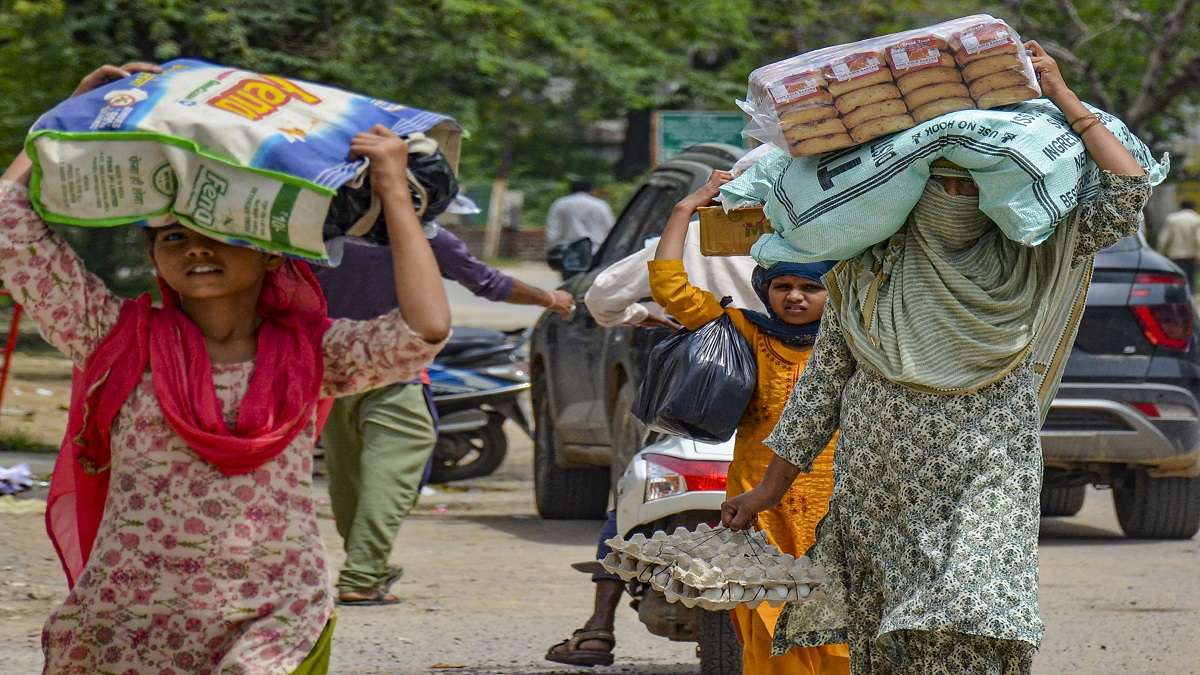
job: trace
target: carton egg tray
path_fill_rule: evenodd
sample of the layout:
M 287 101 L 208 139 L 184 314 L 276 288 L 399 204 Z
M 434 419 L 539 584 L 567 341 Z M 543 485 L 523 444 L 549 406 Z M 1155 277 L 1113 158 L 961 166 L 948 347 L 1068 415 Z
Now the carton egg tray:
M 658 530 L 649 539 L 639 532 L 626 540 L 616 536 L 605 543 L 613 550 L 601 562 L 605 569 L 626 581 L 640 581 L 663 593 L 668 602 L 678 602 L 689 608 L 698 606 L 709 611 L 727 610 L 745 604 L 753 608 L 764 602 L 774 605 L 811 599 L 819 594 L 819 587 L 828 577 L 806 557 L 796 557 L 782 553 L 768 542 L 762 531 L 734 531 L 724 527 L 712 528 L 702 523 L 693 532 L 681 527 L 671 534 Z

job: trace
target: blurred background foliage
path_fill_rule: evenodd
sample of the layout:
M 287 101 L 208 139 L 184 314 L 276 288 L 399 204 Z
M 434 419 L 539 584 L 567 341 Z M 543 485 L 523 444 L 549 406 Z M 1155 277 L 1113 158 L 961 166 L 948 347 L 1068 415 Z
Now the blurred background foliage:
M 1070 81 L 1085 99 L 1107 106 L 1158 148 L 1181 131 L 1200 103 L 1200 14 L 1195 0 L 1003 0 L 974 6 L 942 1 L 694 0 L 649 3 L 636 0 L 431 0 L 415 2 L 368 0 L 248 0 L 221 2 L 198 0 L 0 0 L 0 153 L 14 155 L 35 118 L 70 92 L 81 77 L 97 64 L 189 57 L 327 83 L 455 116 L 469 132 L 461 166 L 464 180 L 484 184 L 500 176 L 529 193 L 526 223 L 535 224 L 547 201 L 563 191 L 566 176 L 591 177 L 615 199 L 649 166 L 649 113 L 656 109 L 734 110 L 752 68 L 801 52 L 977 12 L 988 12 L 1014 23 L 1024 36 L 1050 43 Z M 111 260 L 142 252 L 132 235 L 106 239 Z M 601 120 L 624 132 L 625 141 L 618 148 L 595 137 Z

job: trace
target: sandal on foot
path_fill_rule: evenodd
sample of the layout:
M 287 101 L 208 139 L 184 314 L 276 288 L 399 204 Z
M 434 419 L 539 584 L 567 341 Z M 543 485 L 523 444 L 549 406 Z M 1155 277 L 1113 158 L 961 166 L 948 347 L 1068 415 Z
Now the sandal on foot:
M 579 629 L 574 631 L 572 637 L 553 646 L 547 651 L 545 659 L 554 662 L 570 665 L 587 667 L 612 665 L 614 659 L 612 651 L 616 643 L 615 636 L 611 630 L 601 629 Z M 609 647 L 607 651 L 579 649 L 581 644 L 590 640 L 600 641 L 608 643 Z
M 363 592 L 350 591 L 364 596 L 360 598 L 345 598 L 345 592 L 339 594 L 335 604 L 342 606 L 373 606 L 394 605 L 400 603 L 400 599 L 381 588 L 376 588 Z

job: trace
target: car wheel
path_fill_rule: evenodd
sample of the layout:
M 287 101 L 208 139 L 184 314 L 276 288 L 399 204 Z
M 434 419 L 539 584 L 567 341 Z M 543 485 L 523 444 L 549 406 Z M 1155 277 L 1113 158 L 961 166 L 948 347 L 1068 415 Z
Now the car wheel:
M 533 394 L 535 418 L 534 451 L 534 482 L 535 500 L 539 516 L 548 519 L 602 519 L 606 518 L 609 495 L 609 470 L 604 468 L 566 469 L 559 467 L 555 460 L 553 419 L 544 383 L 540 378 L 535 381 Z
M 725 611 L 703 611 L 699 613 L 700 619 L 698 652 L 701 664 L 701 675 L 740 675 L 742 671 L 742 649 L 731 622 L 729 612 Z
M 1113 494 L 1115 507 L 1122 530 L 1128 537 L 1150 539 L 1191 539 L 1200 529 L 1200 477 L 1188 478 L 1152 478 L 1144 468 L 1130 472 L 1120 484 L 1114 485 Z
M 632 381 L 626 381 L 621 386 L 612 409 L 612 418 L 610 424 L 610 436 L 613 444 L 610 471 L 611 488 L 615 490 L 629 463 L 648 443 L 649 433 L 645 425 L 632 414 L 632 408 L 638 390 Z
M 1058 517 L 1073 516 L 1081 510 L 1086 496 L 1086 485 L 1072 486 L 1042 486 L 1040 498 L 1041 517 Z

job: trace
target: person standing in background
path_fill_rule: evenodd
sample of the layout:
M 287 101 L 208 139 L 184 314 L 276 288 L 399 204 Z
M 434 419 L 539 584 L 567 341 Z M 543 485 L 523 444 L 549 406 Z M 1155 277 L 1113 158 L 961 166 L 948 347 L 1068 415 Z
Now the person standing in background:
M 339 605 L 388 605 L 400 602 L 389 590 L 402 574 L 401 568 L 389 565 L 389 557 L 400 526 L 417 500 L 424 471 L 436 443 L 437 431 L 426 390 L 422 381 L 402 381 L 339 399 L 334 403 L 323 436 L 332 510 L 347 556 L 336 582 Z M 392 256 L 389 248 L 362 243 L 346 242 L 339 267 L 317 269 L 317 277 L 328 300 L 330 317 L 364 319 L 388 313 L 396 306 L 397 299 L 392 281 Z M 530 286 L 476 259 L 460 239 L 445 229 L 426 224 L 426 235 L 443 277 L 456 281 L 479 297 L 515 304 L 540 305 L 567 317 L 574 310 L 574 300 L 565 290 L 548 291 Z
M 598 249 L 608 235 L 615 223 L 613 212 L 608 204 L 593 194 L 594 186 L 589 180 L 575 180 L 570 183 L 571 194 L 559 198 L 552 203 L 548 212 L 545 232 L 547 253 L 557 247 L 564 247 L 582 238 L 591 240 L 593 253 Z
M 1158 239 L 1158 250 L 1180 267 L 1188 281 L 1189 286 L 1194 283 L 1197 256 L 1200 256 L 1200 215 L 1195 210 L 1195 203 L 1189 199 L 1181 200 L 1179 210 L 1167 216 L 1164 227 Z

